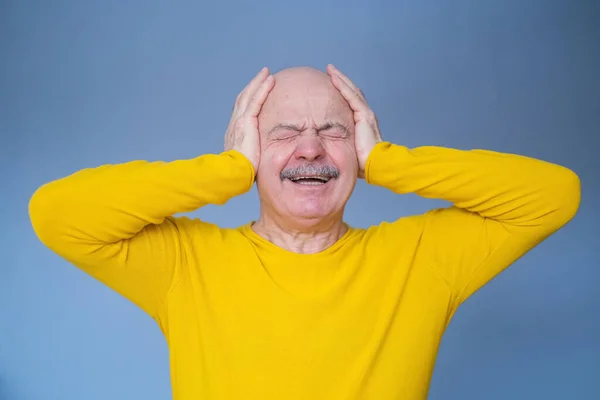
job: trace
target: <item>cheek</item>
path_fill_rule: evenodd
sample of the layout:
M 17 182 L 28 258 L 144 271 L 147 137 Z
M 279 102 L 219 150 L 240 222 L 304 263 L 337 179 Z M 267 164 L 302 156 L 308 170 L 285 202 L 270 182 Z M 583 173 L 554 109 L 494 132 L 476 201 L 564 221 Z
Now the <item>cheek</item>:
M 279 174 L 288 162 L 290 157 L 291 152 L 279 146 L 269 146 L 264 148 L 261 154 L 259 169 L 259 174 L 264 176 L 264 179 L 270 180 L 275 178 L 279 179 Z
M 283 146 L 278 149 L 273 149 L 270 153 L 272 161 L 272 165 L 276 168 L 276 172 L 280 172 L 285 166 L 288 162 L 291 156 L 292 151 L 286 150 Z
M 338 168 L 345 171 L 350 171 L 358 168 L 358 161 L 355 148 L 352 143 L 347 142 L 332 144 L 327 150 L 328 154 L 331 159 Z

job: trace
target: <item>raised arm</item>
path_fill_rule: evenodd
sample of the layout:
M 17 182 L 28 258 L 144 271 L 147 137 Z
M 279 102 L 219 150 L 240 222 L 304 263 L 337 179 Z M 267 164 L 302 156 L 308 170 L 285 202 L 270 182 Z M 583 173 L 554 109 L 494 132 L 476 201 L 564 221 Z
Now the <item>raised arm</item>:
M 382 141 L 376 119 L 363 94 L 344 74 L 330 65 L 328 69 L 333 85 L 340 91 L 354 112 L 356 149 L 359 165 L 368 183 L 385 187 L 399 194 L 415 193 L 423 197 L 446 200 L 452 203 L 452 207 L 430 211 L 423 218 L 424 226 L 420 244 L 420 254 L 425 255 L 426 262 L 441 275 L 448 284 L 459 304 L 535 246 L 566 224 L 577 212 L 580 200 L 580 181 L 576 174 L 562 166 L 526 157 L 483 150 L 464 151 L 439 147 L 423 147 L 412 149 Z M 397 236 L 393 229 L 401 229 L 401 224 L 387 224 L 389 241 L 402 236 L 400 231 Z M 403 244 L 390 243 L 390 249 Z
M 32 225 L 40 240 L 53 251 L 127 297 L 154 317 L 161 306 L 168 290 L 184 263 L 181 248 L 185 248 L 192 225 L 187 219 L 172 218 L 175 213 L 192 211 L 207 204 L 223 204 L 232 197 L 248 190 L 253 183 L 253 170 L 247 159 L 239 152 L 230 151 L 217 155 L 205 155 L 189 160 L 181 160 L 167 163 L 138 161 L 83 170 L 64 178 L 46 184 L 39 188 L 30 200 L 29 209 Z M 202 225 L 196 224 L 195 229 L 202 229 Z
M 366 178 L 369 183 L 387 188 L 399 194 L 414 193 L 426 198 L 442 199 L 452 203 L 453 207 L 433 210 L 425 215 L 421 247 L 423 253 L 429 255 L 430 266 L 438 270 L 454 291 L 459 304 L 523 255 L 563 226 L 575 215 L 580 203 L 580 183 L 576 174 L 562 166 L 522 156 L 481 150 L 466 151 L 439 147 L 422 147 L 414 149 L 383 142 L 373 148 L 367 164 Z
M 42 186 L 34 193 L 29 204 L 30 217 L 34 230 L 42 242 L 53 251 L 131 300 L 156 319 L 171 287 L 179 278 L 181 270 L 186 267 L 186 249 L 190 249 L 193 240 L 195 252 L 200 248 L 204 234 L 209 236 L 212 225 L 183 218 L 174 218 L 174 214 L 193 211 L 207 204 L 223 204 L 233 197 L 242 194 L 251 188 L 258 159 L 259 140 L 256 116 L 274 83 L 265 67 L 238 96 L 230 125 L 225 136 L 225 151 L 220 154 L 206 154 L 193 159 L 164 162 L 134 161 L 122 164 L 86 169 Z

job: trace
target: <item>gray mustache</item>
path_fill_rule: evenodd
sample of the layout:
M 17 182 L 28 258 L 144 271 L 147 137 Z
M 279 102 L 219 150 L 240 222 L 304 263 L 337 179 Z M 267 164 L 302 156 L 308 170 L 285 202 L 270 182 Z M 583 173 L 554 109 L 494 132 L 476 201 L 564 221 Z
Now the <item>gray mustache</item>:
M 311 164 L 307 164 L 299 167 L 284 169 L 280 174 L 281 180 L 290 179 L 300 176 L 324 176 L 330 178 L 335 179 L 339 177 L 339 171 L 336 167 L 332 166 L 318 165 Z

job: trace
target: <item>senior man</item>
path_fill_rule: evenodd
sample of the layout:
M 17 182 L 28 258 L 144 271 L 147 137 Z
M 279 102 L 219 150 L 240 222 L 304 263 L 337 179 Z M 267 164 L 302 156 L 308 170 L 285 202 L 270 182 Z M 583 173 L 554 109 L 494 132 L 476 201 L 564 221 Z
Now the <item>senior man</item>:
M 578 212 L 581 182 L 568 168 L 527 157 L 481 150 L 466 151 L 432 146 L 413 149 L 383 141 L 374 115 L 361 91 L 342 73 L 330 64 L 326 74 L 311 68 L 290 68 L 273 75 L 265 67 L 238 96 L 225 138 L 225 152 L 170 162 L 137 161 L 86 169 L 38 188 L 30 202 L 30 218 L 40 240 L 61 256 L 137 304 L 157 321 L 169 344 L 173 395 L 176 400 L 217 399 L 426 399 L 441 336 L 461 302 L 566 223 Z M 399 194 L 409 193 L 449 201 L 453 206 L 361 229 L 348 226 L 343 219 L 344 208 L 358 177 Z M 249 190 L 256 181 L 260 200 L 260 218 L 236 229 L 226 229 L 202 220 L 173 216 L 210 204 L 221 204 Z

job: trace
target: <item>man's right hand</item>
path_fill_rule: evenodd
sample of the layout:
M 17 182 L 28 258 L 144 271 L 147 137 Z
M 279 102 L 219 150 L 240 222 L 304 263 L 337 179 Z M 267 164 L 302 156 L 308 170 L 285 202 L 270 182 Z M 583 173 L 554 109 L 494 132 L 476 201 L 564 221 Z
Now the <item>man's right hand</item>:
M 250 82 L 237 97 L 234 107 L 231 120 L 225 135 L 225 150 L 237 150 L 246 156 L 252 164 L 255 170 L 258 170 L 260 158 L 260 139 L 258 129 L 258 116 L 262 106 L 274 85 L 275 79 L 270 73 L 267 67 L 264 67 Z

